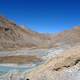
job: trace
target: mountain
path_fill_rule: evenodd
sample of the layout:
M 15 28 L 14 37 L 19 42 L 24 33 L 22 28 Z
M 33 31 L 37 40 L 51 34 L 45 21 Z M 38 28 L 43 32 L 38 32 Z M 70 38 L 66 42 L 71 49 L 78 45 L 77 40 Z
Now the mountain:
M 69 47 L 74 46 L 76 46 L 74 45 L 80 44 L 80 26 L 76 26 L 78 27 L 74 27 L 73 29 L 69 30 L 65 30 L 64 32 L 60 33 L 56 36 L 55 36 L 53 40 L 54 40 L 53 43 L 54 45 L 55 43 L 59 44 L 59 45 L 64 47 L 65 46 L 69 46 L 67 47 L 71 46 Z
M 2 16 L 0 16 L 0 56 L 1 70 L 5 65 L 13 70 L 14 69 L 15 65 L 14 64 L 17 64 L 17 67 L 23 66 L 22 69 L 25 65 L 27 68 L 25 71 L 26 72 L 17 73 L 16 74 L 12 71 L 14 73 L 7 72 L 9 73 L 1 77 L 4 80 L 12 78 L 14 80 L 18 80 L 22 79 L 24 80 L 24 77 L 27 80 L 80 80 L 80 26 L 76 26 L 73 28 L 69 30 L 65 30 L 64 32 L 59 33 L 52 35 L 54 34 L 40 33 L 36 32 L 22 26 L 18 25 L 15 23 L 9 20 Z M 11 68 L 10 66 L 10 64 L 13 64 L 13 65 Z M 29 70 L 27 66 L 26 66 L 28 63 L 29 67 Z M 30 70 L 31 71 L 27 72 L 26 71 Z M 33 67 L 34 64 L 34 69 Z M 4 69 L 3 72 L 5 71 Z M 23 75 L 23 79 L 22 77 Z M 12 68 L 13 67 L 13 69 Z
M 0 50 L 6 50 L 10 49 L 8 50 L 12 49 L 11 50 L 15 49 L 26 48 L 50 48 L 54 47 L 52 48 L 62 47 L 60 46 L 64 47 L 65 45 L 65 44 L 69 46 L 74 46 L 72 45 L 79 44 L 80 42 L 80 27 L 78 26 L 73 28 L 73 29 L 65 31 L 55 35 L 55 34 L 53 35 L 49 34 L 51 35 L 44 33 L 39 33 L 26 28 L 26 29 L 21 26 L 18 25 L 11 21 L 10 21 L 4 17 L 0 16 Z
M 46 47 L 48 43 L 48 42 L 50 39 L 51 38 L 47 36 L 36 32 L 29 30 L 31 29 L 26 29 L 20 26 L 15 24 L 15 23 L 8 20 L 4 17 L 0 16 L 0 47 L 1 51 L 3 49 L 14 49 L 15 47 L 15 49 L 27 47 L 25 48 L 36 48 L 40 47 L 38 48 L 42 47 Z

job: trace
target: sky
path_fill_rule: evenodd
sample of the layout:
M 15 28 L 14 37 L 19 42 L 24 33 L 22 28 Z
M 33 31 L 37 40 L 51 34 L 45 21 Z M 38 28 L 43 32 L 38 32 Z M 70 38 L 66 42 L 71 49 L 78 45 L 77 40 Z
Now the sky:
M 50 33 L 61 32 L 68 29 L 71 29 L 72 27 L 80 25 L 80 0 L 0 0 L 0 15 L 3 16 L 4 16 L 10 20 L 11 20 L 15 22 L 19 25 L 23 25 L 35 31 L 40 32 L 46 32 Z

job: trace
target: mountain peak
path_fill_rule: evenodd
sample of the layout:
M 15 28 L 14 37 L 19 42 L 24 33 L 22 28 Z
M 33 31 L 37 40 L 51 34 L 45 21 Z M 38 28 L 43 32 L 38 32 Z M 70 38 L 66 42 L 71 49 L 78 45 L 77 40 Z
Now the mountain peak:
M 73 28 L 76 30 L 80 30 L 80 26 L 77 26 Z
M 2 18 L 6 18 L 4 16 L 0 16 L 0 20 Z
M 10 21 L 6 18 L 4 16 L 0 16 L 0 27 L 5 28 L 12 28 L 16 26 L 16 24 Z
M 0 19 L 4 19 L 5 17 L 4 16 L 0 16 Z

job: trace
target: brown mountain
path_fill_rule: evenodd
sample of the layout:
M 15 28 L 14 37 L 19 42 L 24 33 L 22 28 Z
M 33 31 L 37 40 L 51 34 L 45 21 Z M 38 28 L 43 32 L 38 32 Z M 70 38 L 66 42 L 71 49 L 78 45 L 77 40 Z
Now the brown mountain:
M 13 49 L 28 48 L 48 48 L 55 47 L 64 46 L 64 44 L 71 46 L 76 45 L 74 44 L 79 44 L 80 42 L 80 27 L 76 27 L 73 29 L 66 31 L 63 32 L 56 35 L 56 36 L 45 34 L 40 33 L 32 31 L 33 30 L 27 29 L 26 29 L 20 26 L 15 24 L 15 23 L 8 20 L 4 17 L 0 16 L 0 50 L 9 49 Z
M 36 32 L 32 31 L 29 29 L 25 29 L 19 26 L 12 22 L 1 16 L 0 17 L 0 49 L 4 49 L 5 47 L 5 49 L 16 48 L 23 48 L 24 47 L 31 48 L 35 47 L 34 48 L 38 47 L 36 48 L 41 47 L 46 47 L 48 42 L 50 39 L 51 38 L 47 36 Z

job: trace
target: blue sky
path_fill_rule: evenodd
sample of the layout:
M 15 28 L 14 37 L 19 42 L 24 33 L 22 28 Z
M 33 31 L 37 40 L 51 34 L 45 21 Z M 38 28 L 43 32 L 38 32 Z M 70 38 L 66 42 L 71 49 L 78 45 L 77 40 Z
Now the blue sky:
M 24 25 L 29 28 L 35 31 L 42 32 L 52 32 L 50 33 L 54 32 L 52 33 L 56 32 L 60 32 L 66 29 L 69 29 L 75 26 L 80 25 L 80 0 L 0 0 L 0 15 L 4 16 L 11 20 L 15 21 L 17 24 Z

